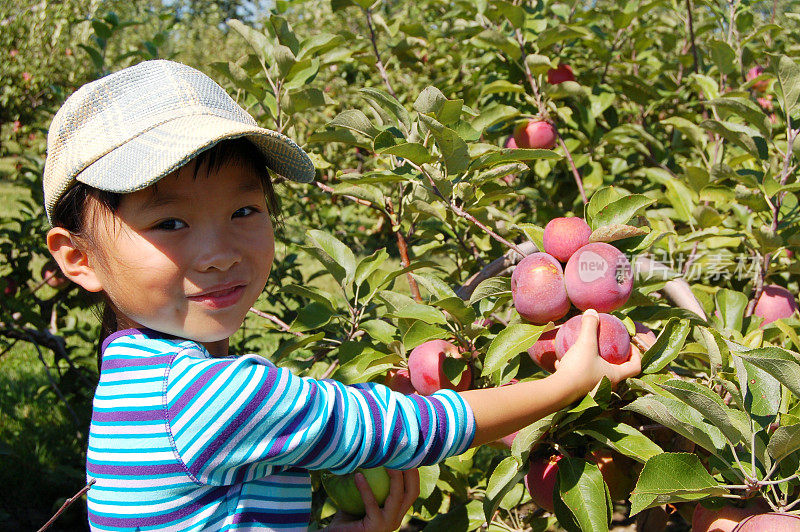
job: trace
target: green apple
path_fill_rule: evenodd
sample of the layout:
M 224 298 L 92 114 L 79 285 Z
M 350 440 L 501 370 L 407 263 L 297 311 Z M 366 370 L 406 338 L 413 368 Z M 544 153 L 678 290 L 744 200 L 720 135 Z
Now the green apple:
M 356 485 L 354 476 L 357 471 L 365 476 L 379 506 L 382 506 L 388 496 L 390 484 L 390 478 L 385 468 L 379 467 L 370 469 L 359 469 L 352 473 L 344 475 L 337 475 L 327 472 L 323 473 L 321 477 L 322 484 L 329 496 L 340 510 L 357 517 L 365 515 L 366 511 L 362 497 Z

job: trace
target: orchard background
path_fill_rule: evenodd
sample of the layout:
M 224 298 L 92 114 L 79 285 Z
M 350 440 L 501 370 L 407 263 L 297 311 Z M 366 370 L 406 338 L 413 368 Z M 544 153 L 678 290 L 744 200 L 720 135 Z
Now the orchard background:
M 800 1 L 435 1 L 340 0 L 251 3 L 240 0 L 0 2 L 0 486 L 0 529 L 40 528 L 65 499 L 84 487 L 86 437 L 97 368 L 98 323 L 90 300 L 48 265 L 41 185 L 47 127 L 60 103 L 80 84 L 145 59 L 166 58 L 187 62 L 217 79 L 264 126 L 289 134 L 311 154 L 318 169 L 314 185 L 280 184 L 282 207 L 276 261 L 267 288 L 231 345 L 233 353 L 258 352 L 304 376 L 383 382 L 388 371 L 404 368 L 411 349 L 432 339 L 448 339 L 468 356 L 448 360 L 442 371 L 453 379 L 469 365 L 474 388 L 546 376 L 526 352 L 551 325 L 534 325 L 521 318 L 513 306 L 509 276 L 522 256 L 542 248 L 543 227 L 554 217 L 583 216 L 593 230 L 592 239 L 611 243 L 628 257 L 635 273 L 633 293 L 615 316 L 644 323 L 659 336 L 644 356 L 644 373 L 613 390 L 605 382 L 577 404 L 526 428 L 508 445 L 487 446 L 422 470 L 422 495 L 409 515 L 407 530 L 606 530 L 609 526 L 633 530 L 688 530 L 698 503 L 698 514 L 798 511 L 800 450 L 800 324 L 797 314 L 768 323 L 755 313 L 757 299 L 773 284 L 798 293 L 800 121 Z M 522 477 L 559 455 L 554 513 L 533 504 Z M 553 149 L 505 148 L 514 128 L 534 120 L 551 122 L 559 133 Z M 53 530 L 85 530 L 85 501 L 78 502 L 55 522 Z M 315 517 L 321 527 L 334 512 L 322 489 L 315 491 Z M 568 64 L 576 80 L 557 83 L 547 72 Z M 623 478 L 596 466 L 611 461 Z

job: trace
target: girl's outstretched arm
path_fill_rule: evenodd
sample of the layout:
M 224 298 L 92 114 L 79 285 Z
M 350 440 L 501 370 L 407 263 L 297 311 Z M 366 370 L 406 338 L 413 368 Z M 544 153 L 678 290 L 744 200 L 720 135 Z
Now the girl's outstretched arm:
M 620 365 L 610 364 L 599 356 L 597 339 L 598 315 L 594 310 L 587 310 L 583 315 L 581 331 L 574 345 L 556 365 L 556 372 L 543 379 L 490 389 L 471 390 L 460 393 L 473 410 L 476 428 L 475 436 L 472 443 L 472 447 L 495 441 L 569 405 L 589 392 L 606 376 L 614 384 L 641 371 L 641 353 L 633 346 L 630 360 Z

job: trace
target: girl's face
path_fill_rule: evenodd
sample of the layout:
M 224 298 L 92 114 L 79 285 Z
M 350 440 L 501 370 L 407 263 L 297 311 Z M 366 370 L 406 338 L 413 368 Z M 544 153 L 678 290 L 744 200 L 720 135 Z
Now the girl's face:
M 100 250 L 93 268 L 98 281 L 118 312 L 122 327 L 145 327 L 205 344 L 213 354 L 227 354 L 227 340 L 242 324 L 246 314 L 265 286 L 274 257 L 274 235 L 264 195 L 256 169 L 251 165 L 234 160 L 207 174 L 203 168 L 195 177 L 195 162 L 190 163 L 159 181 L 157 185 L 123 196 L 114 222 L 92 230 Z M 105 212 L 101 217 L 110 218 Z

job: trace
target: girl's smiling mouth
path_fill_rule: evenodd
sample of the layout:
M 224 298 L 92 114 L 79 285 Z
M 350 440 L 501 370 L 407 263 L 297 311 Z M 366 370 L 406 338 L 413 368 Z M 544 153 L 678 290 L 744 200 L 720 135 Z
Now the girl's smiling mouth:
M 227 283 L 229 284 L 213 287 L 196 295 L 188 296 L 188 299 L 202 304 L 207 307 L 214 309 L 219 309 L 231 306 L 238 302 L 245 290 L 245 285 L 242 283 Z

